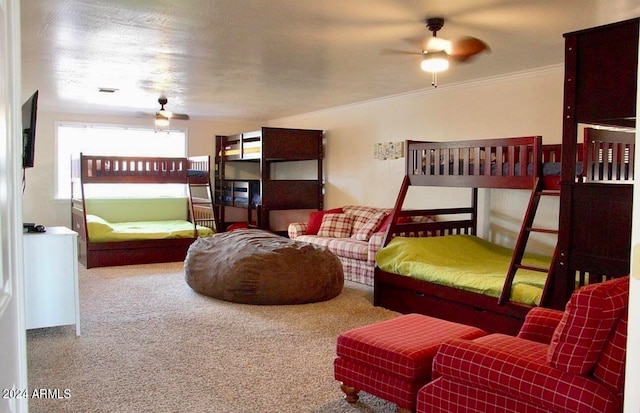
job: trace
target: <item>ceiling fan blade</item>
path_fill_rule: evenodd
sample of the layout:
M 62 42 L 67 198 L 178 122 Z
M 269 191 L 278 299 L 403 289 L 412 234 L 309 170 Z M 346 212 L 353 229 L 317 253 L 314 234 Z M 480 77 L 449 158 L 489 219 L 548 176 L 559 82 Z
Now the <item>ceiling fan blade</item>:
M 420 35 L 422 36 L 418 36 L 401 39 L 405 42 L 410 45 L 411 45 L 412 49 L 422 50 L 426 50 L 428 48 L 428 44 L 429 40 L 433 37 L 429 36 L 428 36 Z
M 420 56 L 423 54 L 420 52 L 414 52 L 402 50 L 392 49 L 384 49 L 379 53 L 382 55 L 409 55 Z
M 447 53 L 452 57 L 452 59 L 459 62 L 463 62 L 475 55 L 484 51 L 490 51 L 489 46 L 481 40 L 473 37 L 462 37 L 451 41 L 451 51 Z
M 186 114 L 173 113 L 171 117 L 171 119 L 185 120 L 189 120 L 190 118 L 190 116 Z
M 147 118 L 155 115 L 154 113 L 139 111 L 138 111 L 135 113 L 135 117 L 142 118 Z

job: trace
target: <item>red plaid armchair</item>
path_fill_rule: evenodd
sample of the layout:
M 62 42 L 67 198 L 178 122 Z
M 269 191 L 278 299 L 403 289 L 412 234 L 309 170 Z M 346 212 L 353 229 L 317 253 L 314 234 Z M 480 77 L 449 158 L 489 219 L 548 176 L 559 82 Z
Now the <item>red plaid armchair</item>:
M 433 360 L 433 377 L 438 377 L 418 391 L 417 413 L 438 412 L 593 412 L 622 412 L 627 330 L 627 315 L 629 276 L 603 283 L 584 287 L 573 294 L 564 312 L 541 308 L 532 309 L 517 337 L 493 334 L 472 340 L 452 340 L 442 345 Z

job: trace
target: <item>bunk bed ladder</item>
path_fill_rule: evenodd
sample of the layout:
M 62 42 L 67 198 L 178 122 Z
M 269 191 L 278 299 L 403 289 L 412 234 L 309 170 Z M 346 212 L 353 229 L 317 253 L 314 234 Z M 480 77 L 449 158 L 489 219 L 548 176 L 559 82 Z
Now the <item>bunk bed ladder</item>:
M 560 190 L 544 190 L 542 178 L 537 178 L 534 190 L 532 192 L 515 248 L 505 281 L 499 300 L 500 305 L 509 302 L 510 298 L 512 285 L 516 272 L 520 269 L 524 269 L 546 273 L 547 277 L 543 292 L 543 296 L 540 302 L 543 303 L 546 298 L 547 290 L 551 285 L 550 280 L 554 273 L 555 269 L 555 265 L 558 249 L 556 244 L 550 267 L 544 268 L 523 265 L 522 261 L 524 256 L 529 237 L 532 232 L 544 233 L 558 235 L 558 229 L 537 228 L 533 226 L 536 213 L 541 197 L 546 196 L 560 196 Z
M 219 227 L 219 223 L 217 211 L 214 207 L 212 188 L 209 181 L 205 183 L 199 182 L 188 182 L 189 202 L 189 208 L 192 220 L 194 225 L 201 225 L 213 229 L 215 233 Z M 198 197 L 194 196 L 194 189 L 199 188 L 204 190 L 205 194 L 204 197 Z M 203 191 L 200 189 L 199 194 Z M 206 208 L 206 212 L 202 211 Z

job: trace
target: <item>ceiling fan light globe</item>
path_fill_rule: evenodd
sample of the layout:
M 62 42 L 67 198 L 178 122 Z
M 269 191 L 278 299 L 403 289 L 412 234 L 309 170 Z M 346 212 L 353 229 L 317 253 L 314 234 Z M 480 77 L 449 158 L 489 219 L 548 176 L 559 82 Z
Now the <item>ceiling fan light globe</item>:
M 432 73 L 436 73 L 444 71 L 449 68 L 449 61 L 443 53 L 427 53 L 421 63 L 421 69 L 426 72 Z

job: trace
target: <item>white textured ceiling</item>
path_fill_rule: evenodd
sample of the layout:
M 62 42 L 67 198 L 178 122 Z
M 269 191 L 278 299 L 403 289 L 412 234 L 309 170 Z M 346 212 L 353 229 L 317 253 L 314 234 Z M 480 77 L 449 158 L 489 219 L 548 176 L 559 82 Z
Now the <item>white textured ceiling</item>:
M 24 100 L 36 89 L 40 89 L 40 105 L 48 110 L 133 116 L 141 111 L 153 112 L 157 107 L 157 97 L 165 94 L 169 100 L 167 109 L 197 118 L 228 118 L 267 120 L 349 104 L 430 87 L 432 76 L 419 70 L 419 60 L 412 56 L 386 55 L 380 52 L 389 48 L 416 51 L 407 40 L 430 35 L 424 25 L 425 17 L 441 16 L 447 20 L 438 35 L 446 39 L 468 34 L 482 39 L 490 45 L 491 52 L 480 55 L 470 63 L 454 65 L 439 77 L 440 87 L 466 81 L 563 63 L 563 33 L 640 16 L 640 2 L 634 0 L 182 0 L 22 0 L 22 67 Z M 99 87 L 118 88 L 115 94 L 97 93 Z

